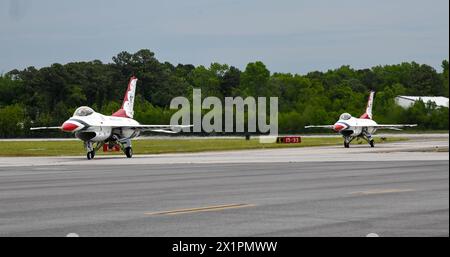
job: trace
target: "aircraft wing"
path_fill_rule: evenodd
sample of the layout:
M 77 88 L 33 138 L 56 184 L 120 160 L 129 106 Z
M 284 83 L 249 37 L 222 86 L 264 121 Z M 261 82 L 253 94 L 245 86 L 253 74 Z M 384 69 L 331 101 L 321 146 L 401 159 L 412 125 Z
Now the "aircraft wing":
M 416 124 L 380 124 L 372 127 L 379 129 L 383 129 L 400 130 L 403 128 L 411 127 L 415 127 L 418 125 Z M 310 126 L 305 126 L 306 129 L 311 128 L 316 128 L 333 129 L 333 125 L 308 125 Z M 354 127 L 368 127 L 366 126 L 351 126 Z
M 373 126 L 378 129 L 385 129 L 398 130 L 402 130 L 400 129 L 405 128 L 415 127 L 418 125 L 416 124 L 380 124 L 376 126 Z
M 192 127 L 194 125 L 135 125 L 133 126 L 120 126 L 123 128 L 128 128 L 135 129 L 141 131 L 148 131 L 164 133 L 178 133 L 172 130 L 174 128 L 178 128 L 180 129 Z
M 333 125 L 308 125 L 310 126 L 305 126 L 306 129 L 311 128 L 319 128 L 332 129 L 333 127 Z
M 60 126 L 55 126 L 51 127 L 33 127 L 29 129 L 31 130 L 48 130 L 59 129 L 63 128 Z
M 192 125 L 135 125 L 133 126 L 122 126 L 120 127 L 126 128 L 130 128 L 142 131 L 148 131 L 164 133 L 178 133 L 171 129 L 176 128 L 180 128 L 180 129 L 188 127 L 192 127 Z M 61 130 L 63 128 L 60 126 L 54 126 L 52 127 L 33 127 L 29 129 L 32 130 L 57 130 L 57 129 Z

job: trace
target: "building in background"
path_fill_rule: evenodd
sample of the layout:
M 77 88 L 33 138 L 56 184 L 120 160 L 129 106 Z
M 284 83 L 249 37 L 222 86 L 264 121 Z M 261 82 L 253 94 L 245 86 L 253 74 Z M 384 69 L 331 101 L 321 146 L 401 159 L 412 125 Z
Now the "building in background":
M 425 104 L 429 102 L 433 102 L 439 107 L 444 107 L 449 108 L 449 98 L 440 96 L 436 97 L 415 96 L 397 96 L 395 99 L 396 103 L 400 106 L 404 108 L 408 108 L 412 106 L 417 101 L 423 101 Z

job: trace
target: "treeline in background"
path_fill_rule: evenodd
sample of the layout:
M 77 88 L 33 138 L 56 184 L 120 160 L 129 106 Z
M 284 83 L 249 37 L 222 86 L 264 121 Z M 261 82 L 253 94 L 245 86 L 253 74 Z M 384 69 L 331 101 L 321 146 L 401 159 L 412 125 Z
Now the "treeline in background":
M 13 70 L 0 76 L 0 138 L 48 136 L 56 134 L 62 136 L 62 132 L 29 132 L 29 126 L 58 126 L 72 115 L 76 108 L 83 105 L 91 106 L 94 110 L 108 115 L 120 108 L 126 86 L 131 75 L 139 78 L 135 103 L 135 119 L 144 124 L 168 124 L 171 116 L 175 111 L 168 109 L 171 99 L 178 96 L 191 97 L 193 88 L 202 88 L 202 97 L 216 96 L 222 99 L 227 96 L 254 96 L 279 97 L 279 133 L 300 133 L 305 132 L 304 126 L 310 124 L 333 124 L 344 111 L 359 116 L 364 110 L 369 90 L 377 91 L 374 106 L 374 119 L 381 123 L 418 123 L 421 130 L 448 130 L 448 108 L 439 108 L 433 104 L 418 102 L 409 109 L 404 109 L 396 105 L 394 98 L 398 95 L 429 96 L 449 96 L 449 65 L 447 59 L 442 62 L 443 73 L 440 73 L 430 66 L 413 62 L 395 65 L 377 66 L 370 69 L 355 70 L 347 66 L 325 72 L 314 71 L 304 75 L 285 73 L 271 73 L 262 62 L 249 63 L 244 70 L 224 64 L 212 63 L 209 67 L 179 64 L 175 66 L 168 62 L 162 63 L 156 59 L 153 52 L 144 49 L 134 53 L 122 52 L 112 58 L 112 63 L 103 63 L 97 60 L 86 62 L 76 62 L 65 64 L 54 64 L 49 67 L 39 68 L 29 67 L 23 70 Z

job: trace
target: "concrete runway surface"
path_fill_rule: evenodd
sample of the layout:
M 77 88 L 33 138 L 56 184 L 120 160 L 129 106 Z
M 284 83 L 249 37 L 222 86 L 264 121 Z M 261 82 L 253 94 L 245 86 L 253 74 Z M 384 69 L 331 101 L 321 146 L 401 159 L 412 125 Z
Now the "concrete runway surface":
M 101 157 L 88 161 L 81 157 L 0 158 L 0 236 L 64 236 L 72 232 L 83 236 L 365 236 L 371 232 L 382 236 L 449 236 L 449 162 L 447 137 L 377 145 L 374 149 L 359 144 L 347 150 L 342 147 L 319 147 L 161 155 L 138 155 L 129 160 L 123 157 Z

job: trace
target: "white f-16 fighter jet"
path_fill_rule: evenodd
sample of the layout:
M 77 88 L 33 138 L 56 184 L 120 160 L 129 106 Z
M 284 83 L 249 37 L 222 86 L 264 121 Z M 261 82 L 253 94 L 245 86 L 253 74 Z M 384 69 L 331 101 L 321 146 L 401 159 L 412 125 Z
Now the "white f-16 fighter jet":
M 74 112 L 73 116 L 66 121 L 61 126 L 49 127 L 38 127 L 30 128 L 31 130 L 54 129 L 59 129 L 65 132 L 73 133 L 79 139 L 83 141 L 87 152 L 87 159 L 93 159 L 97 150 L 105 146 L 109 149 L 121 149 L 129 159 L 133 154 L 132 150 L 131 139 L 139 136 L 141 131 L 149 131 L 167 133 L 176 133 L 171 129 L 176 128 L 192 127 L 183 125 L 142 125 L 133 118 L 134 113 L 133 108 L 136 88 L 137 78 L 133 76 L 129 82 L 121 108 L 110 116 L 103 115 L 94 111 L 92 108 L 85 106 L 80 107 Z
M 373 120 L 372 111 L 373 102 L 375 91 L 370 92 L 370 93 L 366 111 L 363 115 L 358 118 L 353 117 L 349 113 L 345 113 L 341 114 L 339 120 L 333 125 L 315 125 L 305 126 L 305 128 L 326 128 L 331 129 L 339 133 L 343 136 L 344 140 L 344 147 L 349 148 L 351 142 L 356 138 L 362 138 L 368 142 L 372 148 L 374 145 L 374 141 L 372 135 L 379 129 L 384 129 L 401 130 L 401 128 L 410 127 L 414 127 L 418 124 L 397 124 L 385 125 L 378 124 Z

